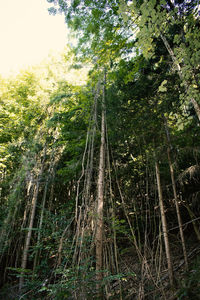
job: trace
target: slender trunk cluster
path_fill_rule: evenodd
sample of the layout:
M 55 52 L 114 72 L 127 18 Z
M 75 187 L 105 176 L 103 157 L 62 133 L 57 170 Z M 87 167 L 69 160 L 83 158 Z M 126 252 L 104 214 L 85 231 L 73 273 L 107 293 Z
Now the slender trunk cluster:
M 166 133 L 167 141 L 168 145 L 167 150 L 168 160 L 170 171 L 171 178 L 173 191 L 176 209 L 177 216 L 179 227 L 180 234 L 182 245 L 183 253 L 185 262 L 186 270 L 188 269 L 188 262 L 184 236 L 182 223 L 180 211 L 179 206 L 177 193 L 175 180 L 173 164 L 172 165 L 171 154 L 171 150 L 170 150 L 172 147 L 170 139 L 169 128 L 168 130 L 167 121 L 165 117 L 164 118 L 164 122 Z
M 44 150 L 44 156 L 42 162 L 40 171 L 38 176 L 36 180 L 36 184 L 34 188 L 34 191 L 31 206 L 30 216 L 30 220 L 27 234 L 23 251 L 22 260 L 21 266 L 22 272 L 19 282 L 19 290 L 21 290 L 23 286 L 24 282 L 24 270 L 26 269 L 27 265 L 28 253 L 30 245 L 31 238 L 32 234 L 34 221 L 35 217 L 36 208 L 38 197 L 39 190 L 41 177 L 43 173 L 45 159 L 46 157 L 46 147 Z
M 20 278 L 19 285 L 19 290 L 21 290 L 23 286 L 24 282 L 24 278 L 23 274 L 24 272 L 23 270 L 26 269 L 27 265 L 28 252 L 29 250 L 32 233 L 34 220 L 38 196 L 39 186 L 39 179 L 38 177 L 37 182 L 34 191 L 34 192 L 31 205 L 31 213 L 30 220 L 29 224 L 28 231 L 25 242 L 23 253 L 21 267 L 22 269 L 22 274 Z

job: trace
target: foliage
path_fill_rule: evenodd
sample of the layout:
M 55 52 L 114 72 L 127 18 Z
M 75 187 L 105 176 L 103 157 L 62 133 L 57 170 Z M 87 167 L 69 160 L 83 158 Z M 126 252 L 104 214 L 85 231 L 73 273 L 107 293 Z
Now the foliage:
M 105 297 L 112 299 L 151 299 L 167 297 L 169 292 L 163 283 L 167 277 L 163 241 L 164 233 L 161 224 L 160 204 L 155 173 L 155 157 L 159 166 L 168 232 L 174 265 L 181 259 L 182 245 L 177 237 L 178 227 L 174 189 L 169 168 L 173 167 L 179 207 L 186 237 L 186 248 L 187 252 L 199 238 L 198 220 L 199 216 L 199 176 L 188 172 L 191 168 L 199 170 L 199 124 L 191 99 L 199 100 L 199 37 L 199 18 L 196 13 L 197 7 L 190 1 L 97 1 L 89 0 L 71 1 L 59 0 L 57 8 L 65 14 L 67 24 L 77 32 L 79 37 L 74 61 L 68 52 L 58 61 L 53 59 L 41 70 L 24 71 L 15 78 L 1 79 L 0 99 L 1 105 L 0 137 L 1 145 L 1 200 L 0 204 L 1 248 L 0 254 L 2 295 L 25 299 L 75 299 L 94 299 Z M 106 124 L 103 223 L 102 247 L 103 267 L 101 271 L 104 279 L 99 283 L 97 278 L 95 250 L 98 219 L 97 208 L 99 161 L 101 138 L 102 102 L 105 94 Z M 178 298 L 193 297 L 198 293 L 198 271 L 196 267 L 187 276 L 183 287 L 178 292 Z M 87 81 L 81 79 L 76 82 L 68 78 L 73 65 L 78 66 L 84 60 L 90 70 Z M 10 296 L 8 289 L 16 284 L 20 289 L 15 296 Z M 79 67 L 75 70 L 84 78 Z M 56 6 L 50 12 L 55 13 Z
M 177 293 L 178 299 L 199 299 L 200 290 L 199 283 L 200 278 L 199 263 L 199 257 L 194 263 L 190 271 L 190 272 L 187 273 L 185 277 L 184 282 L 181 283 L 182 286 Z

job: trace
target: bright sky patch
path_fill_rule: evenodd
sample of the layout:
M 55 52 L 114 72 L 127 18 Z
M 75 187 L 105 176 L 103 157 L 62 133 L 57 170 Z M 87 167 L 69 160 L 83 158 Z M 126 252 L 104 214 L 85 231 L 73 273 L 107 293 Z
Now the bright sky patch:
M 51 53 L 62 51 L 67 42 L 67 29 L 64 20 L 64 16 L 59 15 L 53 16 L 49 15 L 48 9 L 51 5 L 45 0 L 0 0 L 0 74 L 4 76 L 9 75 L 10 71 L 16 72 L 31 65 L 37 64 Z

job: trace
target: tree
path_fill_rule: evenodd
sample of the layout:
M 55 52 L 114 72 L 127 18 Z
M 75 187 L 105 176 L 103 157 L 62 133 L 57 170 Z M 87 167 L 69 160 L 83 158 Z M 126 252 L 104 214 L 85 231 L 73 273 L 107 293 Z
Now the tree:
M 20 294 L 14 295 L 15 299 L 26 296 L 35 299 L 94 298 L 135 299 L 175 297 L 174 289 L 168 289 L 168 277 L 172 286 L 175 277 L 182 265 L 182 250 L 190 269 L 191 256 L 199 251 L 193 250 L 198 238 L 198 204 L 200 169 L 198 122 L 188 98 L 191 94 L 186 85 L 198 80 L 198 67 L 191 49 L 194 38 L 192 28 L 198 37 L 195 7 L 190 2 L 188 6 L 182 1 L 175 5 L 170 1 L 59 1 L 57 7 L 65 14 L 67 23 L 79 32 L 79 42 L 75 62 L 66 53 L 59 62 L 53 59 L 40 73 L 29 72 L 7 82 L 2 80 L 1 98 L 2 126 L 6 125 L 8 118 L 13 117 L 15 123 L 9 122 L 9 130 L 2 131 L 3 151 L 3 174 L 1 179 L 2 195 L 0 215 L 1 231 L 1 279 L 12 288 L 20 277 Z M 66 80 L 70 74 L 68 62 L 78 69 L 84 60 L 90 70 L 87 81 L 74 84 L 74 80 Z M 183 44 L 187 47 L 180 56 L 177 52 Z M 193 222 L 197 236 L 191 234 Z M 33 105 L 37 106 L 37 114 L 31 111 Z M 197 96 L 193 85 L 195 102 Z M 176 69 L 180 65 L 181 75 Z M 8 298 L 12 298 L 7 288 Z
M 106 122 L 105 118 L 106 118 L 105 104 L 106 86 L 106 70 L 104 70 L 104 79 L 103 84 L 102 99 L 102 103 L 101 130 L 101 141 L 100 148 L 99 169 L 98 173 L 97 200 L 97 223 L 96 228 L 97 226 L 96 233 L 96 263 L 97 279 L 98 283 L 97 286 L 97 290 L 99 290 L 100 286 L 99 282 L 102 281 L 103 275 L 102 271 L 103 263 L 103 221 L 104 197 L 104 193 L 105 161 L 106 139 L 105 130 Z
M 197 15 L 198 9 L 198 1 L 182 1 L 181 4 L 174 4 L 170 1 L 143 1 L 139 4 L 135 1 L 133 1 L 129 4 L 125 5 L 125 1 L 121 1 L 121 6 L 127 10 L 131 16 L 131 18 L 135 18 L 135 15 L 138 15 L 136 24 L 139 28 L 137 35 L 138 40 L 137 45 L 142 49 L 145 56 L 148 57 L 155 55 L 156 44 L 159 39 L 161 39 L 169 54 L 176 70 L 181 80 L 188 98 L 193 105 L 197 115 L 200 121 L 200 114 L 198 90 L 199 88 L 197 81 L 198 63 L 196 60 L 196 54 L 192 51 L 195 47 L 195 53 L 199 53 L 199 43 L 194 41 L 196 40 L 199 33 L 198 26 L 198 19 Z M 171 41 L 172 47 L 170 44 Z

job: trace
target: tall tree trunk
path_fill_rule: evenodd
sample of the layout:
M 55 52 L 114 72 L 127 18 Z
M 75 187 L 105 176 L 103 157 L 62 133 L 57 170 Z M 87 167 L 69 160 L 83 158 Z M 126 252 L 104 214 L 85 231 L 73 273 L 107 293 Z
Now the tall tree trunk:
M 21 276 L 19 282 L 19 290 L 20 292 L 24 284 L 24 274 L 23 270 L 26 269 L 27 265 L 28 253 L 30 245 L 30 241 L 31 239 L 33 226 L 35 215 L 36 208 L 38 196 L 39 189 L 40 183 L 40 178 L 43 172 L 43 168 L 46 155 L 46 146 L 44 149 L 44 155 L 41 166 L 40 172 L 37 178 L 36 186 L 35 187 L 33 196 L 32 200 L 31 211 L 30 219 L 27 236 L 26 237 L 25 244 L 23 252 L 22 259 L 21 267 L 22 271 Z
M 39 246 L 41 237 L 41 233 L 43 221 L 45 207 L 46 199 L 48 184 L 48 177 L 47 180 L 45 183 L 45 187 L 43 195 L 42 206 L 41 210 L 39 226 L 38 229 L 37 244 L 36 243 L 37 248 L 36 253 L 34 259 L 33 274 L 34 274 L 36 266 L 37 266 L 39 253 L 40 253 Z
M 30 220 L 29 225 L 28 232 L 27 234 L 24 248 L 23 253 L 21 266 L 22 272 L 19 283 L 19 290 L 21 290 L 24 284 L 24 274 L 23 270 L 26 269 L 27 263 L 28 254 L 30 243 L 32 233 L 33 225 L 35 214 L 36 207 L 38 195 L 39 185 L 39 179 L 38 177 L 34 192 L 32 200 L 32 204 Z
M 157 184 L 159 200 L 160 211 L 161 213 L 161 218 L 163 233 L 164 240 L 166 253 L 168 268 L 169 277 L 170 281 L 170 285 L 173 286 L 174 279 L 173 276 L 173 271 L 171 258 L 169 242 L 168 235 L 167 224 L 164 207 L 162 190 L 160 178 L 160 174 L 159 165 L 157 161 L 157 159 L 155 163 L 156 174 Z
M 100 292 L 100 285 L 101 285 L 100 281 L 102 280 L 103 276 L 102 269 L 103 261 L 102 256 L 103 258 L 103 217 L 104 195 L 104 184 L 105 162 L 105 96 L 106 76 L 106 72 L 105 70 L 104 79 L 103 91 L 102 100 L 102 106 L 101 127 L 101 143 L 100 148 L 99 169 L 98 173 L 97 200 L 97 217 L 96 238 L 96 269 L 97 287 L 97 291 Z
M 182 223 L 180 211 L 178 201 L 176 186 L 174 174 L 174 170 L 173 165 L 171 159 L 171 152 L 170 150 L 172 146 L 171 147 L 170 135 L 168 127 L 166 118 L 164 116 L 164 122 L 166 134 L 168 146 L 167 148 L 167 152 L 169 165 L 171 178 L 173 190 L 174 197 L 176 209 L 177 216 L 179 228 L 182 245 L 183 253 L 185 262 L 186 270 L 188 270 L 188 262 L 186 249 L 184 236 Z

